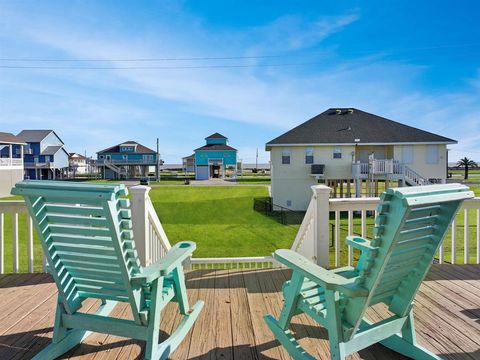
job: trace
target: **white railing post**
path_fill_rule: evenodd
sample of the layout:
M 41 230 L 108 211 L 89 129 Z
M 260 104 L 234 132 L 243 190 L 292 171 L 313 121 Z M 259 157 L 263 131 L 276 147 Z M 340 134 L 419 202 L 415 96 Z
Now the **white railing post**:
M 139 185 L 130 188 L 131 196 L 132 223 L 134 235 L 135 243 L 139 257 L 142 266 L 148 266 L 151 262 L 150 250 L 149 227 L 147 207 L 147 199 L 151 187 Z
M 317 264 L 325 268 L 329 268 L 329 199 L 331 188 L 324 185 L 315 185 L 311 187 L 316 201 L 314 221 L 315 255 Z

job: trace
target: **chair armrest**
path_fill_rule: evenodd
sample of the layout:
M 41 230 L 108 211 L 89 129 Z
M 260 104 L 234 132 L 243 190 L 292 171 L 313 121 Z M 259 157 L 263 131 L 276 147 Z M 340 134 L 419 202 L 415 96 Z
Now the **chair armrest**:
M 350 296 L 367 296 L 369 291 L 355 284 L 355 278 L 346 278 L 333 272 L 323 268 L 311 262 L 301 255 L 291 250 L 283 249 L 279 250 L 275 251 L 273 255 L 274 259 L 285 265 L 293 270 L 298 272 L 307 278 L 313 281 L 327 289 L 340 291 Z
M 371 244 L 370 240 L 368 240 L 358 236 L 347 236 L 346 241 L 347 245 L 348 245 L 361 251 L 377 251 L 379 247 L 373 247 Z
M 143 268 L 141 273 L 132 278 L 132 282 L 141 284 L 150 282 L 160 277 L 168 274 L 178 266 L 182 264 L 182 262 L 192 255 L 193 251 L 197 248 L 195 242 L 185 241 L 178 243 L 170 249 L 166 255 L 153 264 Z

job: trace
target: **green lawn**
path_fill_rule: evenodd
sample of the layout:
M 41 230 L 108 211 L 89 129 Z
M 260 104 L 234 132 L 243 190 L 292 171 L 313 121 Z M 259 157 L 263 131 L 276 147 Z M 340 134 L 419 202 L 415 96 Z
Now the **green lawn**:
M 204 187 L 178 186 L 166 187 L 153 187 L 150 193 L 151 199 L 172 244 L 182 240 L 193 240 L 198 244 L 194 257 L 213 257 L 256 256 L 268 255 L 278 248 L 290 248 L 300 225 L 283 225 L 274 219 L 253 210 L 253 198 L 268 196 L 267 188 L 263 186 L 238 187 L 234 186 Z M 27 234 L 26 215 L 19 214 L 19 224 L 20 272 L 27 272 L 27 257 L 26 240 Z M 5 213 L 5 272 L 12 272 L 12 215 Z M 35 270 L 40 271 L 42 265 L 40 245 L 35 233 L 34 245 Z
M 283 225 L 271 218 L 253 210 L 253 198 L 268 196 L 267 188 L 262 186 L 242 187 L 228 187 L 224 186 L 214 187 L 160 187 L 152 189 L 150 196 L 171 243 L 175 243 L 182 240 L 193 240 L 198 244 L 194 257 L 212 257 L 255 256 L 268 255 L 276 249 L 290 247 L 297 232 L 299 225 Z
M 237 176 L 236 181 L 237 183 L 256 184 L 263 184 L 267 185 L 271 183 L 271 179 L 269 175 L 255 174 L 256 175 L 241 176 Z

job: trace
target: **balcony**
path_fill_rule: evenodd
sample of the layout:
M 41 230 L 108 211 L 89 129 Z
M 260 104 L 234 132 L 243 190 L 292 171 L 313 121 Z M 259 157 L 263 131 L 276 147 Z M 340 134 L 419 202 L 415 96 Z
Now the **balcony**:
M 0 158 L 0 168 L 7 167 L 12 168 L 23 168 L 23 159 L 21 158 Z
M 116 165 L 156 165 L 157 161 L 154 159 L 118 159 L 114 160 L 110 159 L 100 159 L 96 160 L 96 165 L 105 165 L 106 163 Z
M 53 162 L 40 162 L 30 161 L 28 162 L 24 162 L 24 168 L 29 169 L 47 169 L 54 168 L 55 166 Z

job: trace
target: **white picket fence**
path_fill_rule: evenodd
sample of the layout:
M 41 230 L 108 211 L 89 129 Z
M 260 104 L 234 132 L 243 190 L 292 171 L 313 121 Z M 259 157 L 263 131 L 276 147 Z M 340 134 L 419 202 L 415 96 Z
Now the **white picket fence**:
M 331 189 L 323 185 L 312 186 L 313 196 L 293 244 L 292 249 L 302 254 L 314 262 L 326 267 L 335 267 L 354 264 L 354 251 L 343 243 L 345 235 L 357 233 L 365 238 L 373 228 L 373 218 L 369 215 L 374 213 L 380 198 L 351 198 L 329 199 Z M 24 202 L 19 199 L 9 201 L 0 201 L 0 274 L 9 273 L 45 271 L 46 265 L 44 258 L 40 259 L 34 257 L 34 232 L 31 219 L 27 213 Z M 143 186 L 135 186 L 130 189 L 131 193 L 132 215 L 134 236 L 142 265 L 148 265 L 163 257 L 171 246 L 160 220 L 148 195 L 150 188 Z M 464 202 L 461 210 L 452 225 L 450 247 L 442 246 L 438 254 L 439 263 L 470 263 L 473 256 L 475 264 L 480 264 L 480 198 L 476 198 Z M 209 269 L 213 268 L 232 269 L 261 269 L 281 266 L 270 256 L 258 257 L 190 258 L 184 266 L 196 269 Z M 11 232 L 11 249 L 8 253 L 12 260 L 10 269 L 5 269 L 5 261 L 7 252 L 5 248 L 7 229 Z M 457 229 L 462 213 L 464 226 L 463 237 L 459 235 Z M 346 218 L 346 234 L 342 234 L 342 213 Z M 333 236 L 331 236 L 330 213 L 334 214 Z M 21 268 L 21 263 L 26 256 L 26 269 Z M 333 261 L 329 260 L 333 242 Z M 458 255 L 463 251 L 462 261 L 457 261 Z M 468 217 L 473 213 L 474 220 L 472 225 Z M 474 246 L 469 241 L 473 230 Z M 448 249 L 451 254 L 450 259 L 444 255 Z M 342 249 L 347 252 L 346 258 L 341 256 Z M 20 252 L 25 247 L 25 253 Z M 9 217 L 10 224 L 6 223 Z M 20 245 L 25 243 L 26 247 Z

